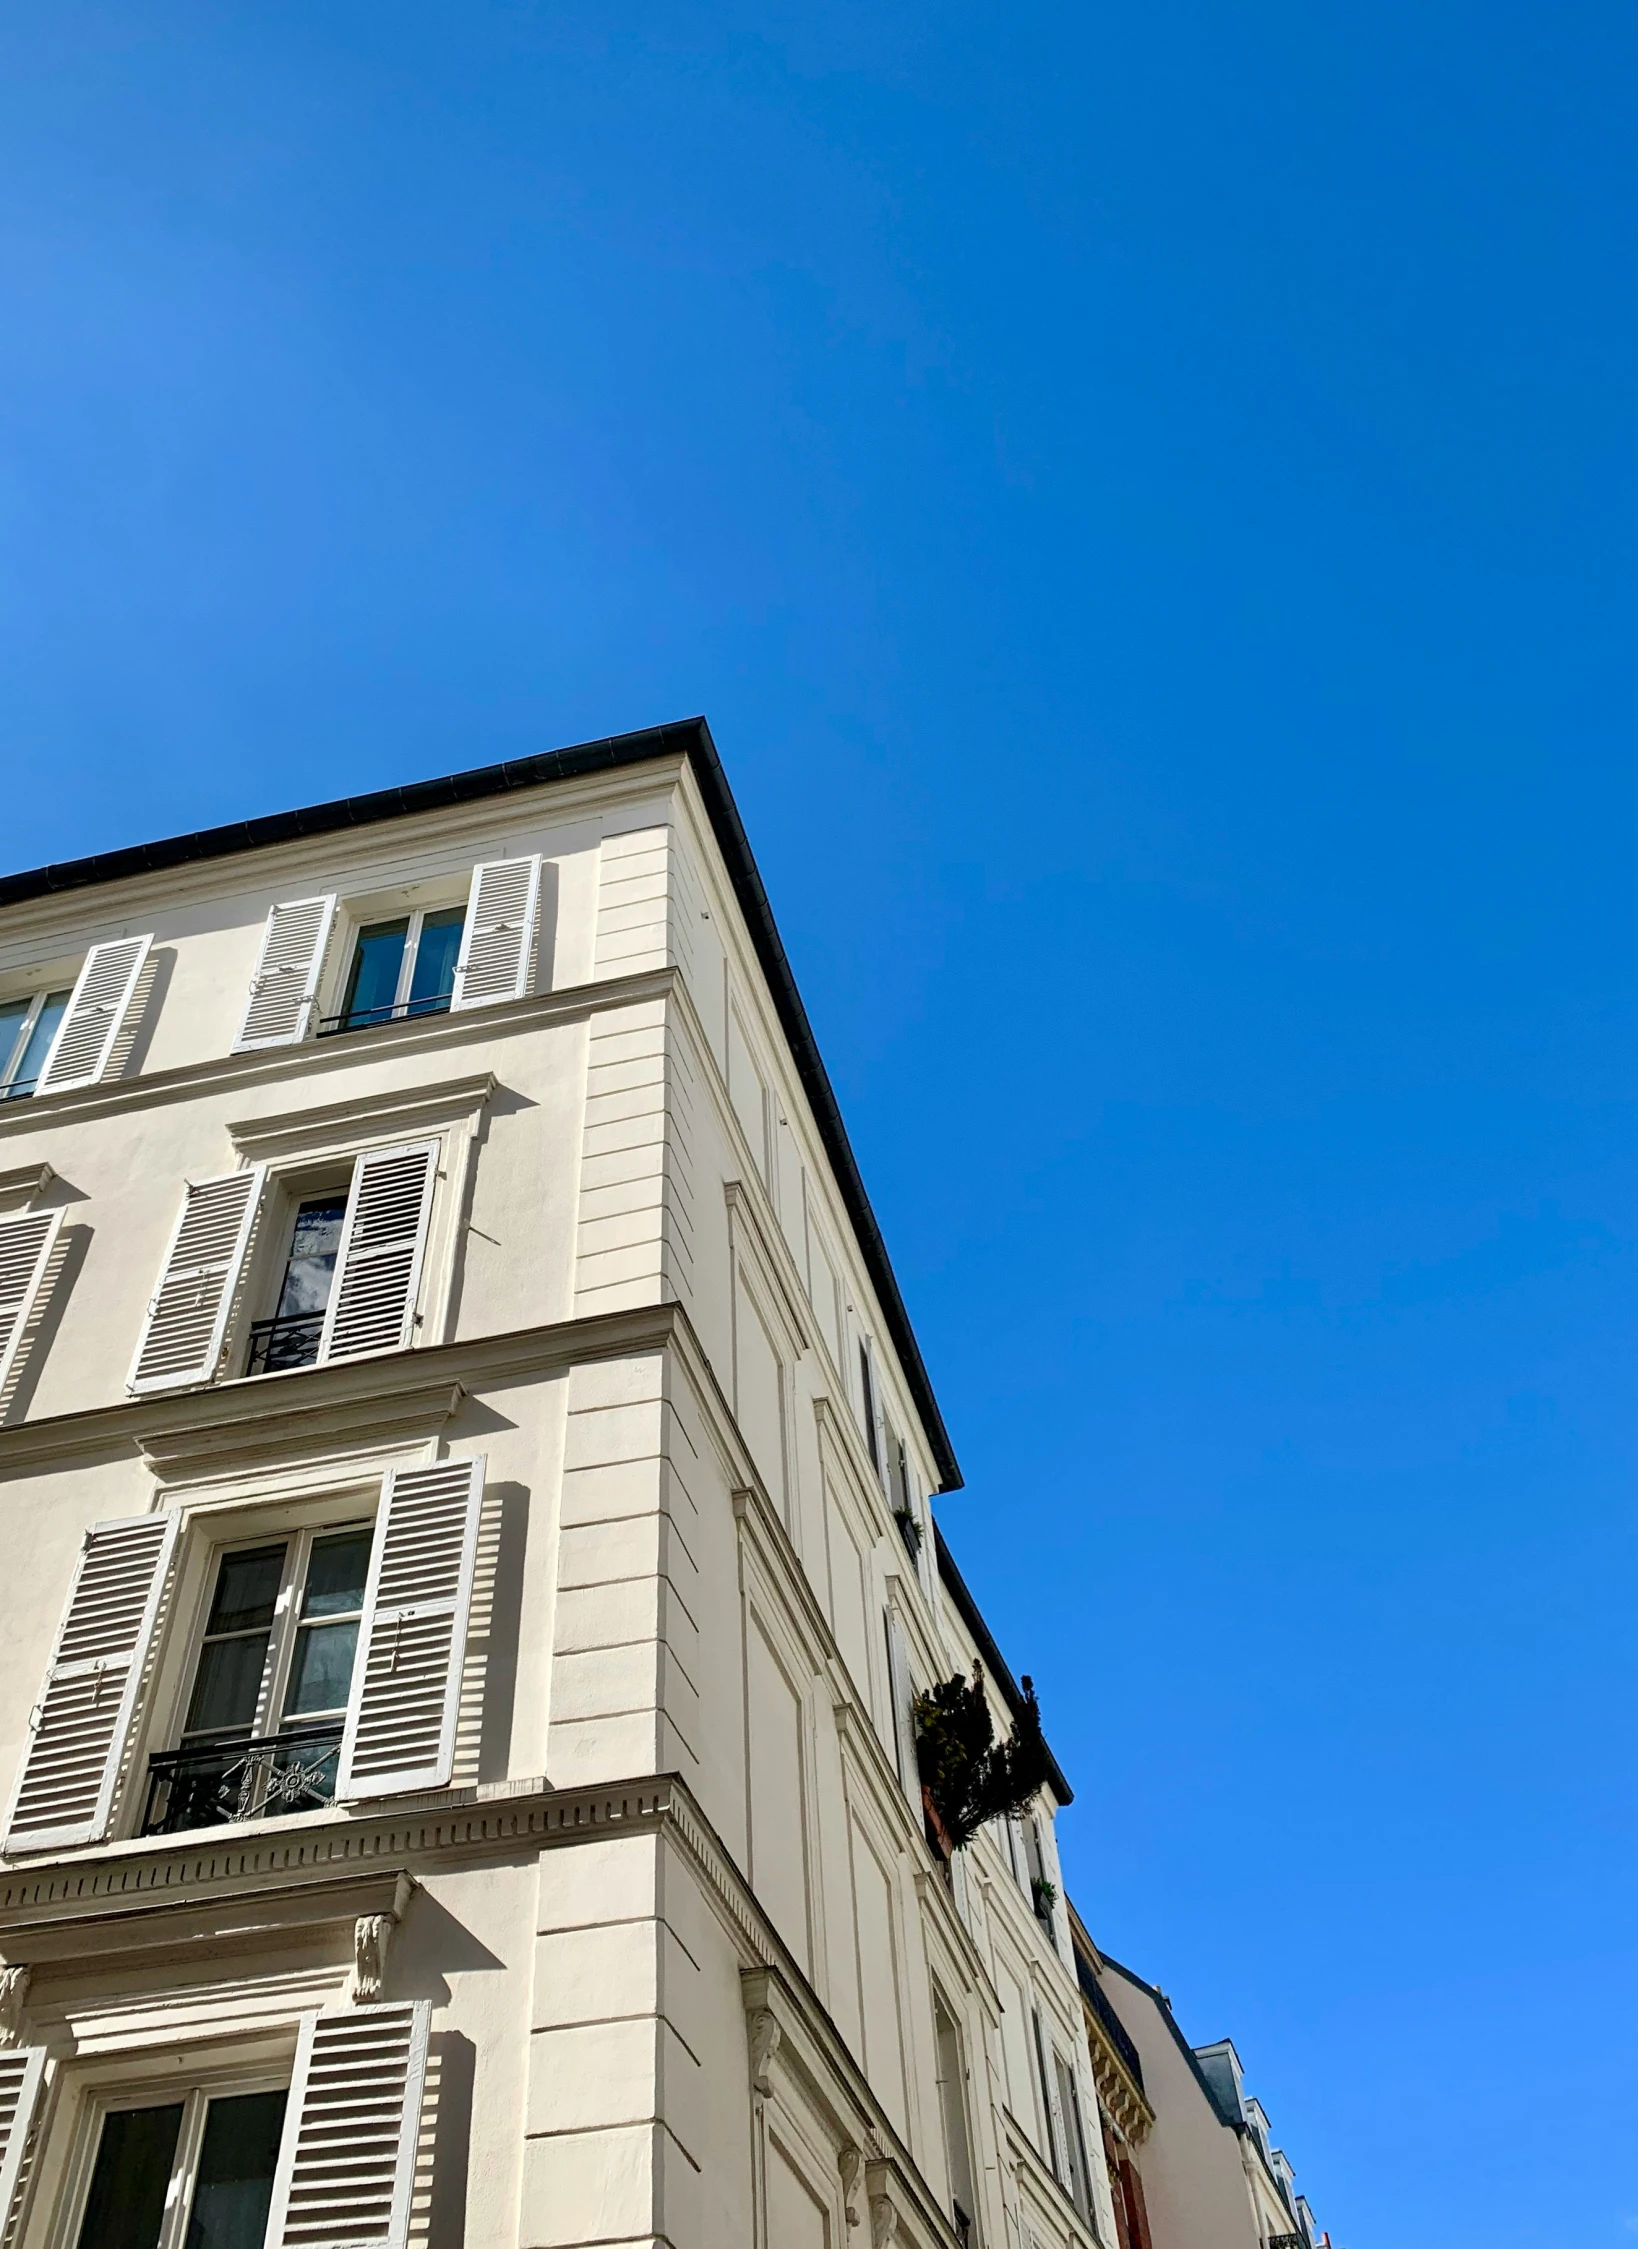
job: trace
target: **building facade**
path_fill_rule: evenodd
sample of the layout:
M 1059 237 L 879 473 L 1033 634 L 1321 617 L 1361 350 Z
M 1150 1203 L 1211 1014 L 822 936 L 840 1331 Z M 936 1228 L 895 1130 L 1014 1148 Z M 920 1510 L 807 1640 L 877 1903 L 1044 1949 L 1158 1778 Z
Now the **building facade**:
M 12 2249 L 568 2249 L 592 2243 L 776 2249 L 1114 2249 L 1116 2222 L 1053 1829 L 1064 1780 L 946 1864 L 928 1845 L 913 1742 L 916 1692 L 975 1663 L 1002 1727 L 1020 1696 L 930 1518 L 957 1468 L 708 732 L 698 722 L 0 881 L 0 1496 L 11 1558 L 0 1619 L 0 2224 Z
M 1293 2169 L 1273 2140 L 1261 2103 L 1245 2093 L 1240 2060 L 1230 2040 L 1193 2049 L 1179 2028 L 1166 1995 L 1100 1951 L 1071 1908 L 1071 1931 L 1100 2103 L 1100 2124 L 1113 2193 L 1117 2249 L 1329 2249 L 1329 2236 L 1318 2233 L 1309 2204 L 1295 2190 Z

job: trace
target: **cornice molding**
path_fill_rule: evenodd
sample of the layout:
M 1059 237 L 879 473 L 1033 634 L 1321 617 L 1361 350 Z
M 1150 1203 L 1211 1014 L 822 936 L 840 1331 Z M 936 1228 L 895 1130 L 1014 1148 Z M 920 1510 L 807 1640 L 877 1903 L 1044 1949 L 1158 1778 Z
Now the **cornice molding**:
M 223 1382 L 157 1399 L 132 1400 L 0 1429 L 0 1488 L 11 1476 L 78 1458 L 104 1458 L 133 1448 L 147 1459 L 150 1439 L 164 1449 L 151 1457 L 171 1465 L 186 1455 L 206 1456 L 212 1444 L 242 1450 L 265 1443 L 262 1432 L 273 1429 L 298 1446 L 330 1428 L 362 1427 L 377 1409 L 389 1423 L 414 1418 L 418 1399 L 426 1416 L 448 1417 L 451 1386 L 469 1393 L 489 1385 L 590 1360 L 664 1348 L 687 1322 L 680 1306 L 661 1303 L 370 1358 Z
M 225 1949 L 244 1950 L 308 1930 L 343 1925 L 374 1914 L 400 1921 L 417 1884 L 406 1868 L 380 1861 L 360 1863 L 335 1877 L 294 1883 L 259 1883 L 248 1889 L 222 1887 L 184 1900 L 155 1893 L 99 1911 L 55 1910 L 5 1917 L 0 1923 L 0 1961 L 31 1967 L 72 1962 L 106 1962 L 111 1950 L 123 1958 L 140 1951 L 143 1967 Z
M 573 773 L 549 773 L 519 789 L 394 810 L 391 815 L 354 826 L 323 826 L 310 833 L 259 840 L 249 833 L 232 849 L 111 878 L 76 884 L 1 905 L 7 944 L 61 931 L 68 951 L 83 937 L 178 902 L 286 887 L 310 870 L 331 885 L 348 886 L 355 872 L 372 872 L 388 861 L 390 879 L 400 864 L 436 855 L 468 837 L 515 828 L 529 813 L 524 797 L 539 792 L 544 825 L 569 831 L 606 813 L 672 793 L 686 760 L 684 748 L 657 747 L 628 766 Z M 565 836 L 570 852 L 586 847 Z M 0 877 L 0 895 L 15 878 Z
M 351 1148 L 371 1139 L 415 1135 L 474 1121 L 495 1093 L 498 1081 L 491 1070 L 425 1085 L 397 1088 L 318 1107 L 308 1104 L 292 1112 L 227 1124 L 227 1132 L 239 1154 L 247 1161 L 275 1161 L 344 1144 Z
M 0 1215 L 12 1214 L 21 1210 L 37 1195 L 44 1192 L 56 1175 L 47 1161 L 0 1170 Z
M 479 1009 L 452 1012 L 278 1049 L 225 1055 L 174 1069 L 105 1082 L 61 1094 L 34 1095 L 30 1100 L 0 1104 L 0 1139 L 49 1131 L 52 1127 L 260 1086 L 310 1082 L 386 1056 L 397 1060 L 583 1019 L 597 1012 L 670 995 L 678 982 L 678 970 L 668 967 L 590 982 Z
M 1083 2013 L 1087 2028 L 1095 2086 L 1099 2100 L 1131 2144 L 1138 2147 L 1146 2139 L 1155 2120 L 1155 2112 L 1111 2042 L 1097 2016 L 1083 1998 Z

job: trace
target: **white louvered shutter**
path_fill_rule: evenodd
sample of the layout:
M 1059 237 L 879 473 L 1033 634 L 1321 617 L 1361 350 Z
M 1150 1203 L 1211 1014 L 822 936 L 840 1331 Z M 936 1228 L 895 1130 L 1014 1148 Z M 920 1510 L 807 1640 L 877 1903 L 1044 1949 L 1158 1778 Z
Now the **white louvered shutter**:
M 0 2240 L 5 2238 L 13 2218 L 44 2077 L 46 2051 L 42 2046 L 0 2050 Z
M 4 1413 L 15 1373 L 20 1370 L 21 1354 L 30 1321 L 49 1269 L 65 1215 L 60 1209 L 0 1218 L 0 1418 Z
M 481 1457 L 387 1472 L 375 1532 L 353 1686 L 340 1755 L 336 1791 L 339 1800 L 442 1787 L 450 1778 L 486 1463 Z
M 904 1790 L 919 1818 L 922 1810 L 921 1788 L 916 1748 L 912 1684 L 906 1643 L 902 1624 L 896 1610 L 889 1609 L 886 1619 L 889 1677 L 897 1768 Z
M 265 2239 L 267 2249 L 404 2249 L 408 2236 L 427 2057 L 431 2004 L 421 2002 L 374 2004 L 303 2017 Z
M 54 1093 L 94 1083 L 104 1075 L 153 943 L 151 934 L 95 945 L 87 956 L 42 1071 L 37 1089 L 38 1094 Z
M 274 905 L 270 911 L 244 1020 L 233 1046 L 237 1052 L 301 1042 L 310 1030 L 315 997 L 336 907 L 336 897 L 332 894 Z
M 175 1546 L 179 1517 L 168 1513 L 125 1518 L 96 1526 L 86 1533 L 58 1641 L 36 1710 L 8 1821 L 3 1848 L 11 1855 L 100 1841 L 107 1830 L 118 1773 Z
M 474 870 L 451 1004 L 453 1011 L 519 998 L 530 990 L 538 930 L 541 857 L 537 856 L 479 864 Z
M 210 1380 L 215 1376 L 236 1291 L 261 1199 L 266 1166 L 259 1164 L 238 1172 L 186 1184 L 182 1208 L 154 1295 L 147 1310 L 127 1388 L 137 1396 Z
M 437 1141 L 363 1151 L 356 1160 L 319 1353 L 321 1362 L 404 1348 L 410 1342 L 439 1148 Z

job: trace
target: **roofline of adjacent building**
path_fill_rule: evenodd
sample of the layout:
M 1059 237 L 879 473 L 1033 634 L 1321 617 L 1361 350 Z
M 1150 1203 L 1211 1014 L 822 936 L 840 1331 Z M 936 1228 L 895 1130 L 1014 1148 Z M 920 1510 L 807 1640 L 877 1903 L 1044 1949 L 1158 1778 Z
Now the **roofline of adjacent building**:
M 942 1492 L 961 1487 L 961 1473 L 828 1077 L 775 923 L 769 902 L 708 725 L 701 716 L 434 779 L 236 823 L 0 877 L 0 908 L 320 835 L 340 832 L 671 756 L 684 756 L 691 767 L 818 1129 L 938 1468 Z
M 1283 2183 L 1272 2169 L 1254 2132 L 1244 2119 L 1225 2116 L 1199 2062 L 1198 2051 L 1189 2045 L 1174 2017 L 1169 1999 L 1156 1987 L 1150 1984 L 1100 1947 L 1099 1957 L 1104 1966 L 1115 1970 L 1153 2000 L 1217 2119 L 1243 2141 L 1249 2140 L 1256 2150 L 1263 2169 L 1288 2211 L 1292 2202 Z M 1225 2039 L 1209 2042 L 1206 2050 L 1215 2045 L 1232 2045 L 1232 2040 Z
M 1245 2131 L 1243 2120 L 1225 2116 L 1199 2062 L 1196 2051 L 1188 2043 L 1174 2017 L 1169 1999 L 1161 1991 L 1099 1947 L 1099 1959 L 1103 1966 L 1114 1970 L 1147 1995 L 1154 2003 L 1213 2113 L 1226 2128 L 1239 2132 Z
M 956 1564 L 941 1529 L 935 1521 L 933 1528 L 936 1554 L 941 1578 L 1016 1721 L 1025 1706 L 1022 1690 L 1004 1658 Z M 1049 1747 L 1047 1753 L 1049 1780 L 1060 1806 L 1073 1802 L 1073 1792 Z

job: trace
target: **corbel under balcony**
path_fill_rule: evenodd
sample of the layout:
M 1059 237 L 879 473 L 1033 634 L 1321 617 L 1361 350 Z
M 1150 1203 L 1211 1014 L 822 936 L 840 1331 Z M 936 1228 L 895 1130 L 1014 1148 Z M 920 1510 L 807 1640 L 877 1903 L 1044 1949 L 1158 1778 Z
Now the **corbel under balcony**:
M 1154 2125 L 1155 2112 L 1095 2012 L 1083 1999 L 1095 2088 L 1100 2103 L 1131 2145 L 1140 2147 Z

